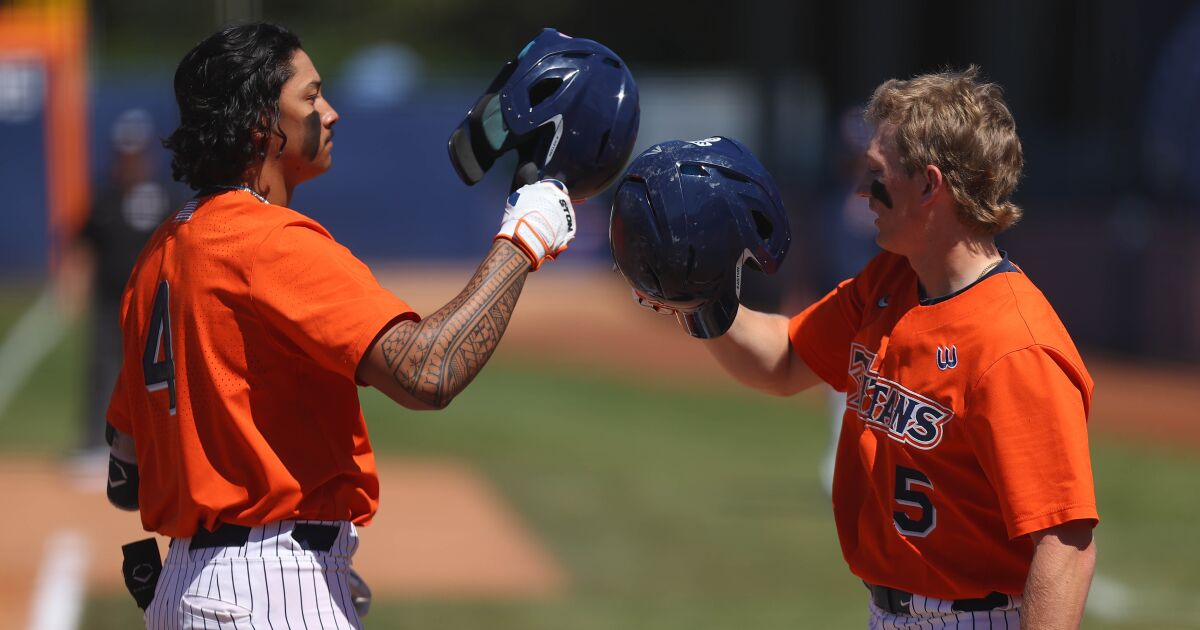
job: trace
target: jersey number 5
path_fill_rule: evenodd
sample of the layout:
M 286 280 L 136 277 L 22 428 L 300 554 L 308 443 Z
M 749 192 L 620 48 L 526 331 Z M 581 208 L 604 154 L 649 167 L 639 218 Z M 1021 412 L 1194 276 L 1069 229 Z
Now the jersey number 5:
M 152 392 L 167 389 L 169 393 L 169 414 L 176 415 L 176 405 L 175 369 L 172 348 L 169 303 L 169 285 L 165 280 L 160 283 L 155 295 L 143 358 L 143 370 L 147 391 Z
M 925 474 L 917 470 L 897 465 L 895 480 L 895 500 L 900 505 L 921 509 L 919 517 L 914 519 L 906 511 L 898 510 L 893 512 L 894 525 L 902 534 L 915 537 L 926 537 L 936 526 L 936 510 L 928 494 L 913 487 L 922 487 L 932 491 L 933 485 Z

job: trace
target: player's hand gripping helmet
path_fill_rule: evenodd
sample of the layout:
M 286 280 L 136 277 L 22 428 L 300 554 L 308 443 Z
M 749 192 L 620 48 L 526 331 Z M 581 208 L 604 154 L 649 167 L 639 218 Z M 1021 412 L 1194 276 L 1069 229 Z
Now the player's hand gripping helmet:
M 547 28 L 504 66 L 449 139 L 449 156 L 460 178 L 469 186 L 479 182 L 501 154 L 516 149 L 518 162 L 511 189 L 548 177 L 564 182 L 574 200 L 590 198 L 605 189 L 619 174 L 635 144 L 640 114 L 636 84 L 626 65 L 614 52 L 594 41 L 569 37 Z
M 618 184 L 610 221 L 610 243 L 615 265 L 642 300 L 674 311 L 681 324 L 693 337 L 710 338 L 721 336 L 732 325 L 738 309 L 743 264 L 769 274 L 776 272 L 790 245 L 790 231 L 787 215 L 772 177 L 746 147 L 730 138 L 714 137 L 696 141 L 668 141 L 650 148 L 635 159 Z

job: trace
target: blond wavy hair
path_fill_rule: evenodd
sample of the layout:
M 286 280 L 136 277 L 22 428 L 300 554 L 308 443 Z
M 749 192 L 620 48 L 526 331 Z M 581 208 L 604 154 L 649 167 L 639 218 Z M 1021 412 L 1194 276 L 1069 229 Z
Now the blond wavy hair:
M 895 126 L 895 138 L 901 164 L 910 176 L 930 164 L 940 169 L 959 207 L 960 217 L 965 224 L 980 233 L 994 235 L 1008 228 L 1021 218 L 1023 211 L 1009 200 L 1022 174 L 1023 152 L 1014 120 L 1005 102 L 999 84 L 980 82 L 978 67 L 973 65 L 964 70 L 921 75 L 908 80 L 889 80 L 876 89 L 865 111 L 865 120 L 874 125 L 889 123 Z

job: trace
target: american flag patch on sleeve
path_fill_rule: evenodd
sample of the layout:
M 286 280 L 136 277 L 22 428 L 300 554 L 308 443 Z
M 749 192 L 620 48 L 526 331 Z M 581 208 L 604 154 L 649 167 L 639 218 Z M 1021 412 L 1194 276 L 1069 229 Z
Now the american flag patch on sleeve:
M 179 212 L 175 216 L 174 221 L 178 223 L 187 222 L 192 216 L 199 204 L 198 200 L 193 199 L 187 202 Z

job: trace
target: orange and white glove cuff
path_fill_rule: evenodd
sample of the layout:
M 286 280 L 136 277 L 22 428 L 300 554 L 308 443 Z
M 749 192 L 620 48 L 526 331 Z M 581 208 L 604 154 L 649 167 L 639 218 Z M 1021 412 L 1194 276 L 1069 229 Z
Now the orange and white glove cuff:
M 555 180 L 543 180 L 536 183 L 521 187 L 508 198 L 501 227 L 496 237 L 510 240 L 531 258 L 531 271 L 535 271 L 547 260 L 556 258 L 562 251 L 566 250 L 576 231 L 575 213 L 564 186 Z

